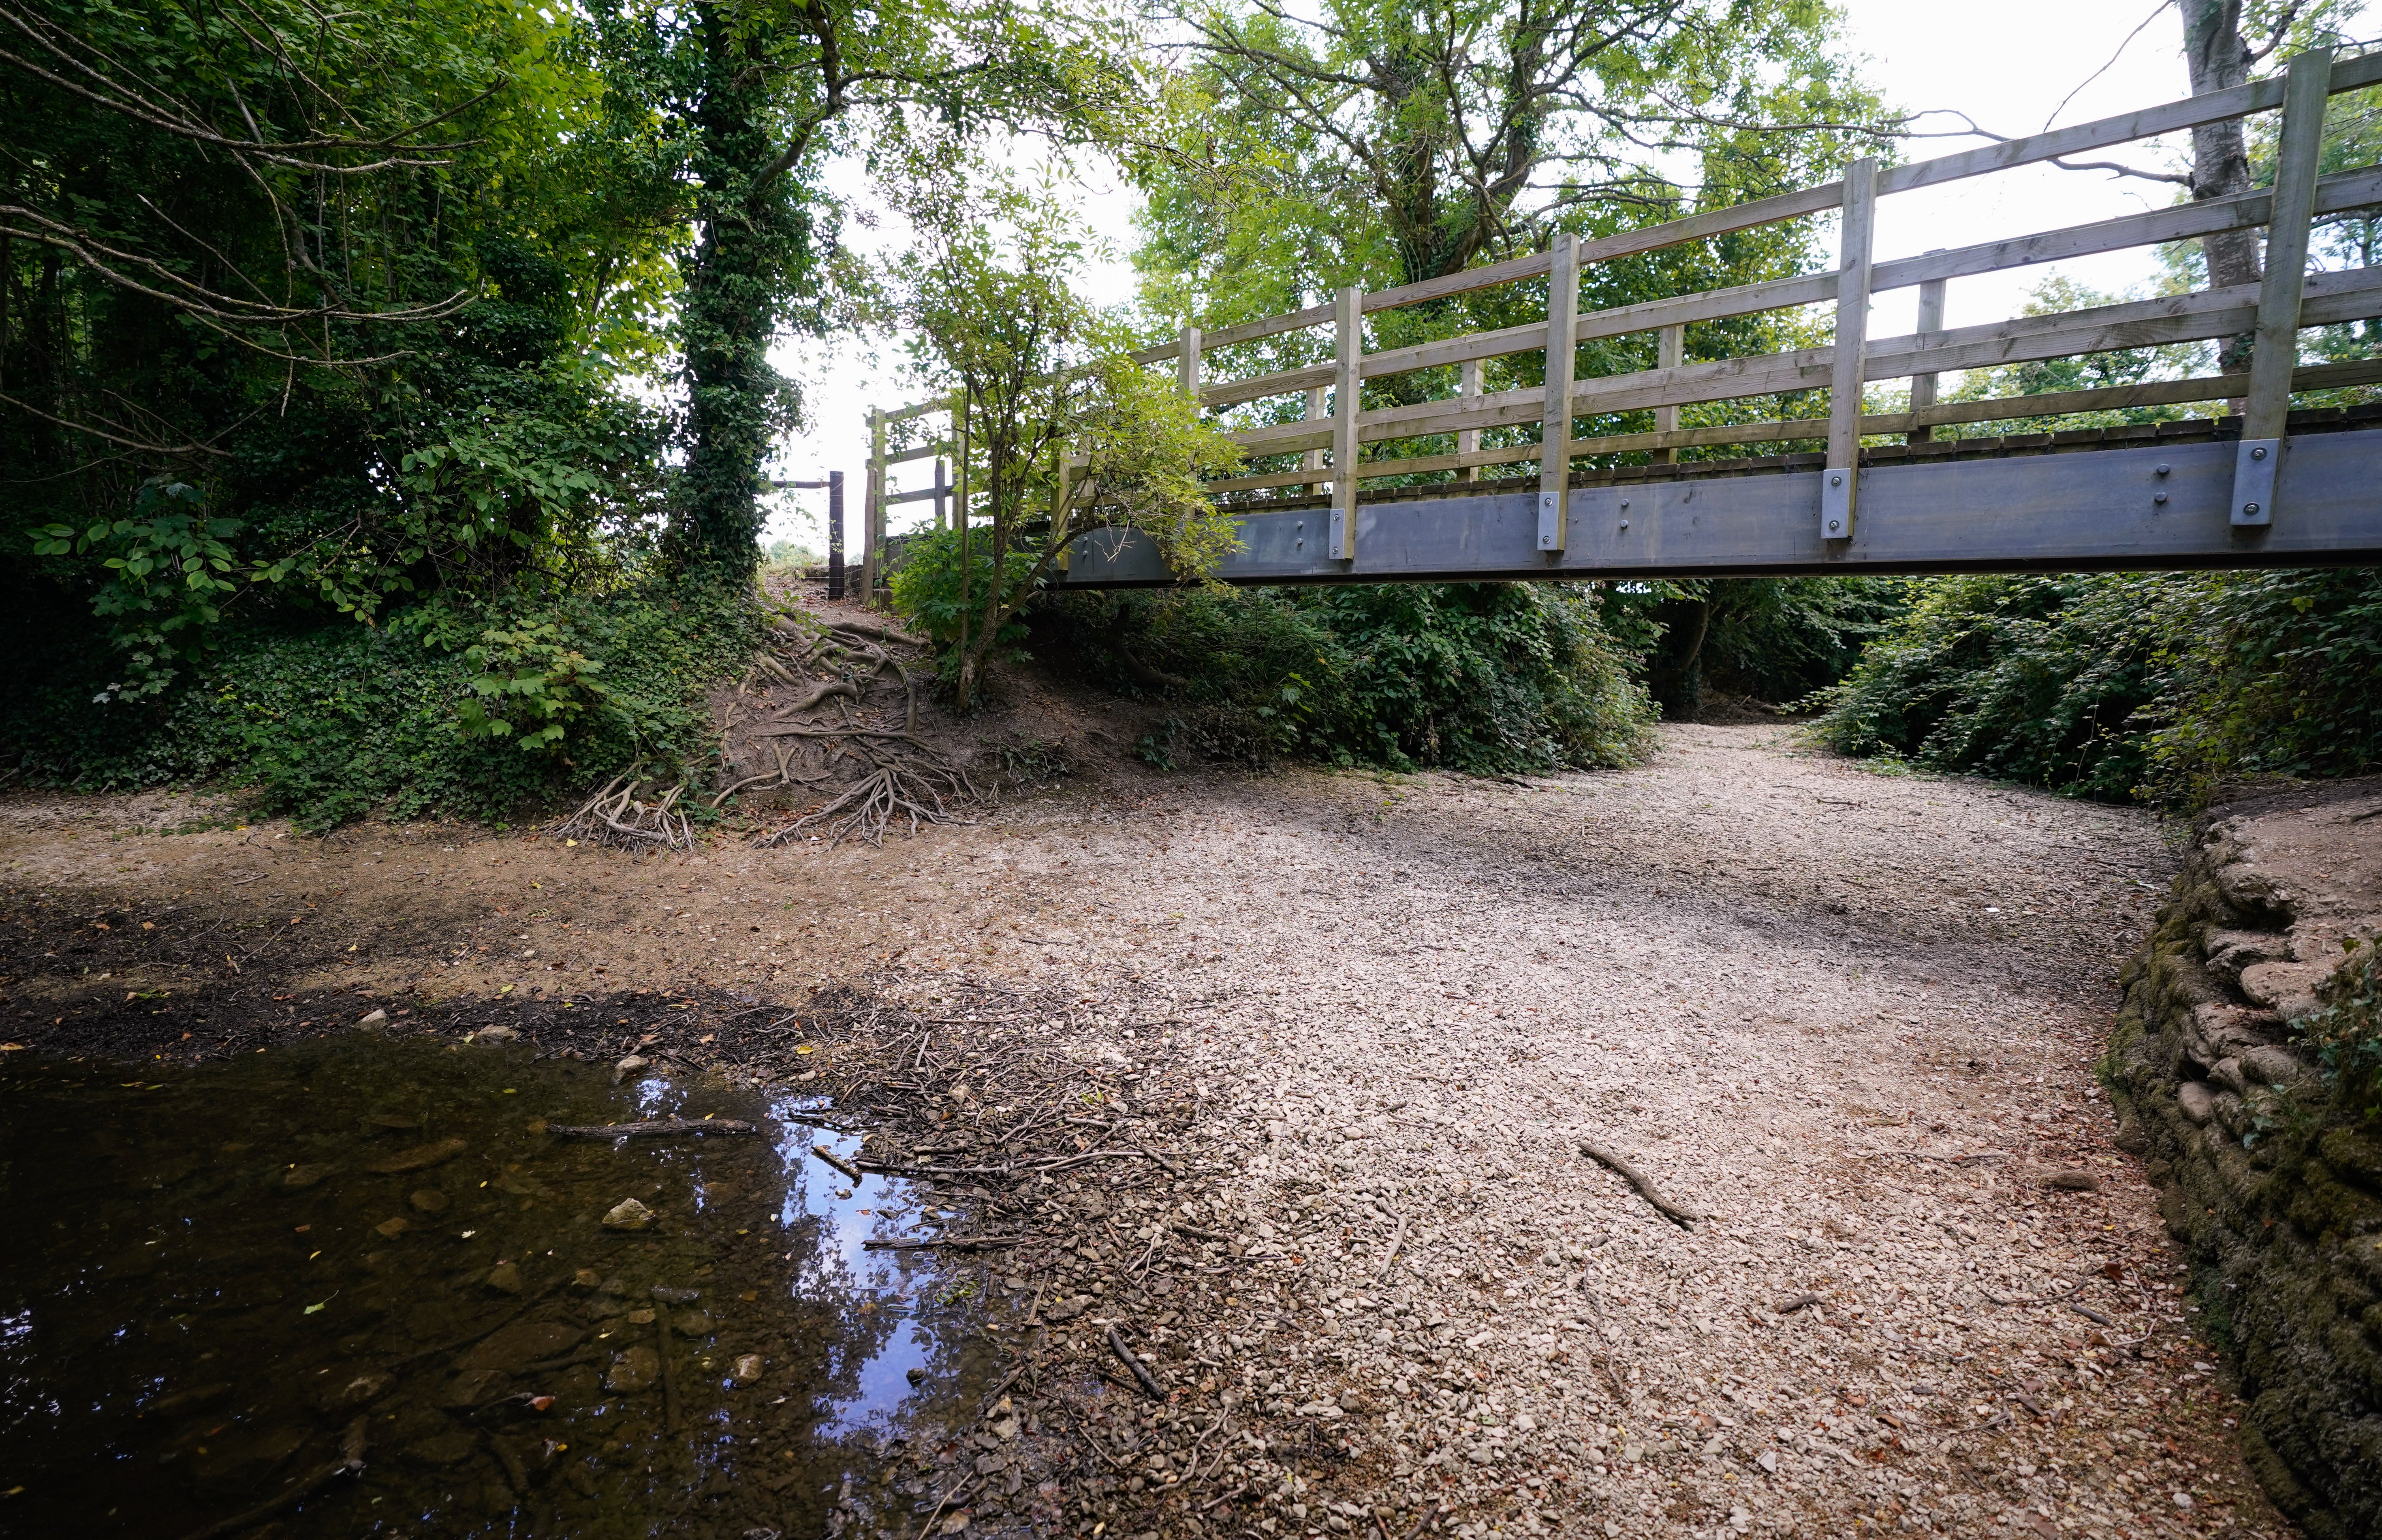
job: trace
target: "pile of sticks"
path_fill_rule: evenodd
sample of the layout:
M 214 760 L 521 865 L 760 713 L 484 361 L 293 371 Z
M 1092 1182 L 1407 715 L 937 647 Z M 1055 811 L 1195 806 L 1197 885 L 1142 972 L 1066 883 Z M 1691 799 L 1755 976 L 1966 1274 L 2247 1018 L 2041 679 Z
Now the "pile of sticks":
M 684 783 L 671 786 L 648 801 L 637 794 L 645 782 L 634 767 L 629 773 L 614 778 L 572 813 L 547 826 L 547 834 L 627 849 L 659 849 L 692 851 L 695 841 L 686 815 L 678 806 Z

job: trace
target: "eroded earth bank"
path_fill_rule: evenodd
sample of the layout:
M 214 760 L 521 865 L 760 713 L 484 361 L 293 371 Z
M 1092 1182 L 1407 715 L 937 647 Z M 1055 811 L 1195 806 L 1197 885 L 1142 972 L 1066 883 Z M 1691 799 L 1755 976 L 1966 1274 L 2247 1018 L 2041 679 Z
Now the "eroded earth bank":
M 338 1107 L 353 1146 L 271 1119 L 201 1140 L 171 1118 L 104 1109 L 114 1143 L 12 1157 L 9 1194 L 58 1259 L 92 1192 L 240 1195 L 284 1291 L 137 1324 L 134 1335 L 211 1329 L 232 1366 L 202 1407 L 170 1400 L 204 1384 L 102 1383 L 117 1361 L 85 1353 L 81 1391 L 142 1415 L 107 1435 L 153 1469 L 270 1422 L 283 1441 L 189 1498 L 198 1519 L 234 1515 L 334 1466 L 362 1417 L 363 1457 L 278 1517 L 287 1534 L 590 1532 L 571 1516 L 604 1494 L 628 1533 L 1455 1534 L 2284 1534 L 2232 1438 L 2242 1408 L 2194 1331 L 2186 1272 L 2139 1159 L 2122 1153 L 2093 1069 L 2176 858 L 2146 816 L 1956 781 L 1882 777 L 1809 752 L 1786 728 L 1674 726 L 1647 769 L 1518 783 L 1299 774 L 1160 776 L 1082 744 L 1071 780 L 909 841 L 657 857 L 453 828 L 362 828 L 318 842 L 183 800 L 16 798 L 1 805 L 7 1097 L 54 1108 L 69 1082 L 167 1099 L 242 1060 L 296 1063 L 371 1032 L 484 1074 L 486 1129 L 443 1130 L 449 1069 L 401 1068 L 402 1107 L 354 1092 Z M 715 1169 L 735 1135 L 590 1144 L 548 1124 L 710 1113 L 760 1123 L 769 1156 Z M 239 1337 L 276 1312 L 325 1325 L 304 1372 L 354 1391 L 275 1401 Z M 337 1250 L 264 1206 L 306 1164 L 347 1173 Z M 501 1259 L 460 1238 L 479 1204 L 525 1236 Z M 876 1312 L 933 1342 L 899 1359 L 849 1322 Z M 25 1266 L 0 1308 L 39 1327 L 55 1311 Z M 505 1356 L 469 1333 L 526 1325 L 542 1357 Z M 833 1273 L 845 1326 L 802 1314 Z M 1667 1217 L 1587 1144 L 1629 1167 L 1688 1223 Z M 653 1212 L 650 1232 L 604 1225 L 625 1197 Z

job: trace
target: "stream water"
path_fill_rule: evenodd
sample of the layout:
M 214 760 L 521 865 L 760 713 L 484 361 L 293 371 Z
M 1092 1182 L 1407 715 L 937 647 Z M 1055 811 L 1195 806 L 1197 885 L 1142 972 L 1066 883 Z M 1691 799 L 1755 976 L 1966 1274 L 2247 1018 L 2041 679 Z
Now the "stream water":
M 984 1302 L 965 1280 L 939 1278 L 919 1253 L 864 1251 L 866 1238 L 916 1233 L 938 1218 L 920 1194 L 884 1178 L 853 1182 L 810 1153 L 816 1143 L 847 1155 L 857 1143 L 811 1123 L 818 1106 L 695 1078 L 615 1084 L 610 1066 L 534 1060 L 527 1048 L 355 1033 L 174 1075 L 7 1054 L 0 1069 L 0 1529 L 14 1534 L 185 1537 L 255 1509 L 330 1471 L 360 1433 L 362 1469 L 343 1472 L 276 1514 L 277 1535 L 821 1535 L 912 1524 L 916 1482 L 896 1485 L 892 1450 L 981 1391 Z M 763 1134 L 613 1142 L 557 1138 L 545 1126 L 709 1115 L 760 1122 Z M 603 1219 L 629 1198 L 652 1211 L 647 1228 L 608 1228 Z

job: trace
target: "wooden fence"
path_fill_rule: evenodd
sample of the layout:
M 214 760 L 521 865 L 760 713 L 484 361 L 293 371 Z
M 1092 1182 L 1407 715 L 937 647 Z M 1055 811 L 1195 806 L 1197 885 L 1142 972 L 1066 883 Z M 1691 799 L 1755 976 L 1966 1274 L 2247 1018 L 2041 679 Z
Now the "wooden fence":
M 1213 482 L 1209 489 L 1231 501 L 1272 489 L 1330 487 L 1325 544 L 1332 562 L 1357 562 L 1358 488 L 1365 480 L 1452 471 L 1458 493 L 1480 468 L 1537 463 L 1539 552 L 1554 558 L 1565 550 L 1571 460 L 1645 451 L 1659 465 L 1688 447 L 1825 440 L 1815 519 L 1822 542 L 1850 541 L 1858 514 L 1860 443 L 1867 435 L 1902 435 L 1918 443 L 1944 425 L 2222 399 L 2243 402 L 2229 521 L 2245 530 L 2267 524 L 2291 392 L 2382 381 L 2382 361 L 2296 369 L 2300 328 L 2382 316 L 2382 271 L 2306 272 L 2311 224 L 2320 216 L 2382 205 L 2382 165 L 2317 176 L 2328 96 L 2382 83 L 2382 53 L 2339 60 L 2321 49 L 2292 57 L 2280 77 L 1899 167 L 1856 159 L 1837 181 L 1594 240 L 1561 236 L 1549 250 L 1383 291 L 1340 290 L 1330 303 L 1203 333 L 1197 326 L 1135 356 L 1147 364 L 1174 363 L 1183 385 L 1210 409 L 1298 397 L 1305 416 L 1233 434 L 1252 458 L 1300 455 L 1297 468 Z M 1879 263 L 1871 255 L 1878 199 L 2276 109 L 2283 114 L 2272 188 Z M 1956 278 L 2256 226 L 2270 230 L 2262 283 L 1945 330 L 1945 286 Z M 1840 214 L 1840 260 L 1834 270 L 1579 313 L 1579 277 L 1585 267 L 1782 221 Z M 2246 335 L 2255 337 L 2249 371 L 2064 393 L 1939 403 L 1937 373 Z M 1545 322 L 1366 352 L 1364 317 L 1461 294 L 1543 277 L 1551 299 Z M 1835 344 L 1790 352 L 1683 363 L 1686 325 L 1833 301 Z M 887 446 L 893 425 L 952 409 L 939 400 L 870 414 L 866 590 L 872 593 L 888 504 L 946 493 L 886 494 L 890 466 L 953 453 L 953 434 L 896 452 Z M 1328 326 L 1332 361 L 1228 382 L 1207 377 L 1206 356 L 1220 349 Z M 1681 406 L 1818 390 L 1827 392 L 1828 416 L 1680 428 Z M 1646 332 L 1656 336 L 1658 367 L 1613 376 L 1575 377 L 1578 345 Z M 1364 410 L 1362 382 L 1455 366 L 1455 395 Z M 1919 331 L 1873 340 L 1867 334 L 1872 295 L 1919 287 Z M 1543 352 L 1544 386 L 1482 394 L 1483 361 Z M 1653 431 L 1578 438 L 1574 419 L 1652 409 Z M 1912 381 L 1906 412 L 1862 415 L 1861 385 L 1901 377 Z M 1454 453 L 1363 459 L 1363 446 L 1451 435 Z M 1482 449 L 1482 431 L 1540 423 L 1538 442 Z M 966 507 L 964 454 L 961 483 L 948 493 Z

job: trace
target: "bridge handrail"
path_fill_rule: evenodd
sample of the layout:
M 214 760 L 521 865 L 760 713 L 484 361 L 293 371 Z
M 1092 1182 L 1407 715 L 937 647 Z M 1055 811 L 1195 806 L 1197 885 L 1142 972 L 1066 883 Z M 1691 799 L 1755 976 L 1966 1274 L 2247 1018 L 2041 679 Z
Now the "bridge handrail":
M 1332 554 L 1353 556 L 1355 483 L 1387 476 L 1541 461 L 1542 550 L 1563 549 L 1562 486 L 1574 457 L 1648 449 L 1667 459 L 1677 447 L 1825 437 L 1843 498 L 1839 532 L 1849 532 L 1859 437 L 1875 432 L 1922 434 L 1935 424 L 2045 414 L 2046 397 L 1959 404 L 1960 415 L 1933 403 L 1937 373 L 2256 332 L 2287 339 L 2300 327 L 2382 314 L 2382 275 L 2367 271 L 2304 275 L 2305 230 L 2316 215 L 2382 205 L 2382 165 L 2316 178 L 2324 102 L 2329 95 L 2382 83 L 2382 51 L 2338 61 L 2321 49 L 2295 57 L 2279 77 L 1894 168 L 1856 160 L 1840 180 L 1589 241 L 1565 237 L 1553 249 L 1373 293 L 1345 289 L 1322 305 L 1204 332 L 1196 326 L 1132 356 L 1150 365 L 1173 361 L 1185 385 L 1212 409 L 1306 392 L 1307 420 L 1242 430 L 1231 435 L 1255 455 L 1308 454 L 1300 469 L 1210 483 L 1217 494 L 1327 483 L 1333 487 Z M 2286 112 L 2274 188 L 1871 265 L 1868 247 L 1876 198 L 2279 108 Z M 1365 353 L 1360 316 L 1516 282 L 1829 210 L 1844 211 L 1844 256 L 1836 270 L 1667 298 L 1535 324 Z M 1939 326 L 1947 279 L 2269 224 L 2295 238 L 2269 243 L 2299 256 L 2255 285 L 1950 330 Z M 1838 335 L 1861 337 L 1859 365 L 1839 365 L 1834 347 L 1686 364 L 1574 382 L 1561 370 L 1548 386 L 1480 395 L 1480 361 L 1634 333 L 1656 331 L 1669 360 L 1685 324 L 1831 301 L 1838 307 Z M 1216 384 L 1200 377 L 1206 353 L 1327 324 L 1337 324 L 1333 361 Z M 2252 441 L 2271 439 L 2302 374 L 2292 359 L 2270 359 L 2263 371 L 2155 384 L 2174 401 L 2253 397 Z M 1677 406 L 1829 388 L 1830 417 L 1679 430 Z M 1352 389 L 1324 416 L 1322 392 L 1335 385 L 1453 365 L 1463 369 L 1458 397 L 1365 411 Z M 888 426 L 952 408 L 948 397 L 871 414 L 871 550 L 881 540 L 885 471 L 894 464 L 951 451 L 950 439 L 888 454 Z M 1864 336 L 1869 297 L 1878 289 L 1922 287 L 1922 332 L 1872 343 Z M 1358 463 L 1357 444 L 1456 434 L 1457 454 Z M 1570 418 L 1652 408 L 1656 433 L 1572 439 Z M 1862 380 L 1912 376 L 1912 411 L 1862 416 L 1857 397 Z M 1541 443 L 1480 450 L 1480 431 L 1541 422 Z M 1353 466 L 1338 476 L 1312 452 L 1338 442 Z

